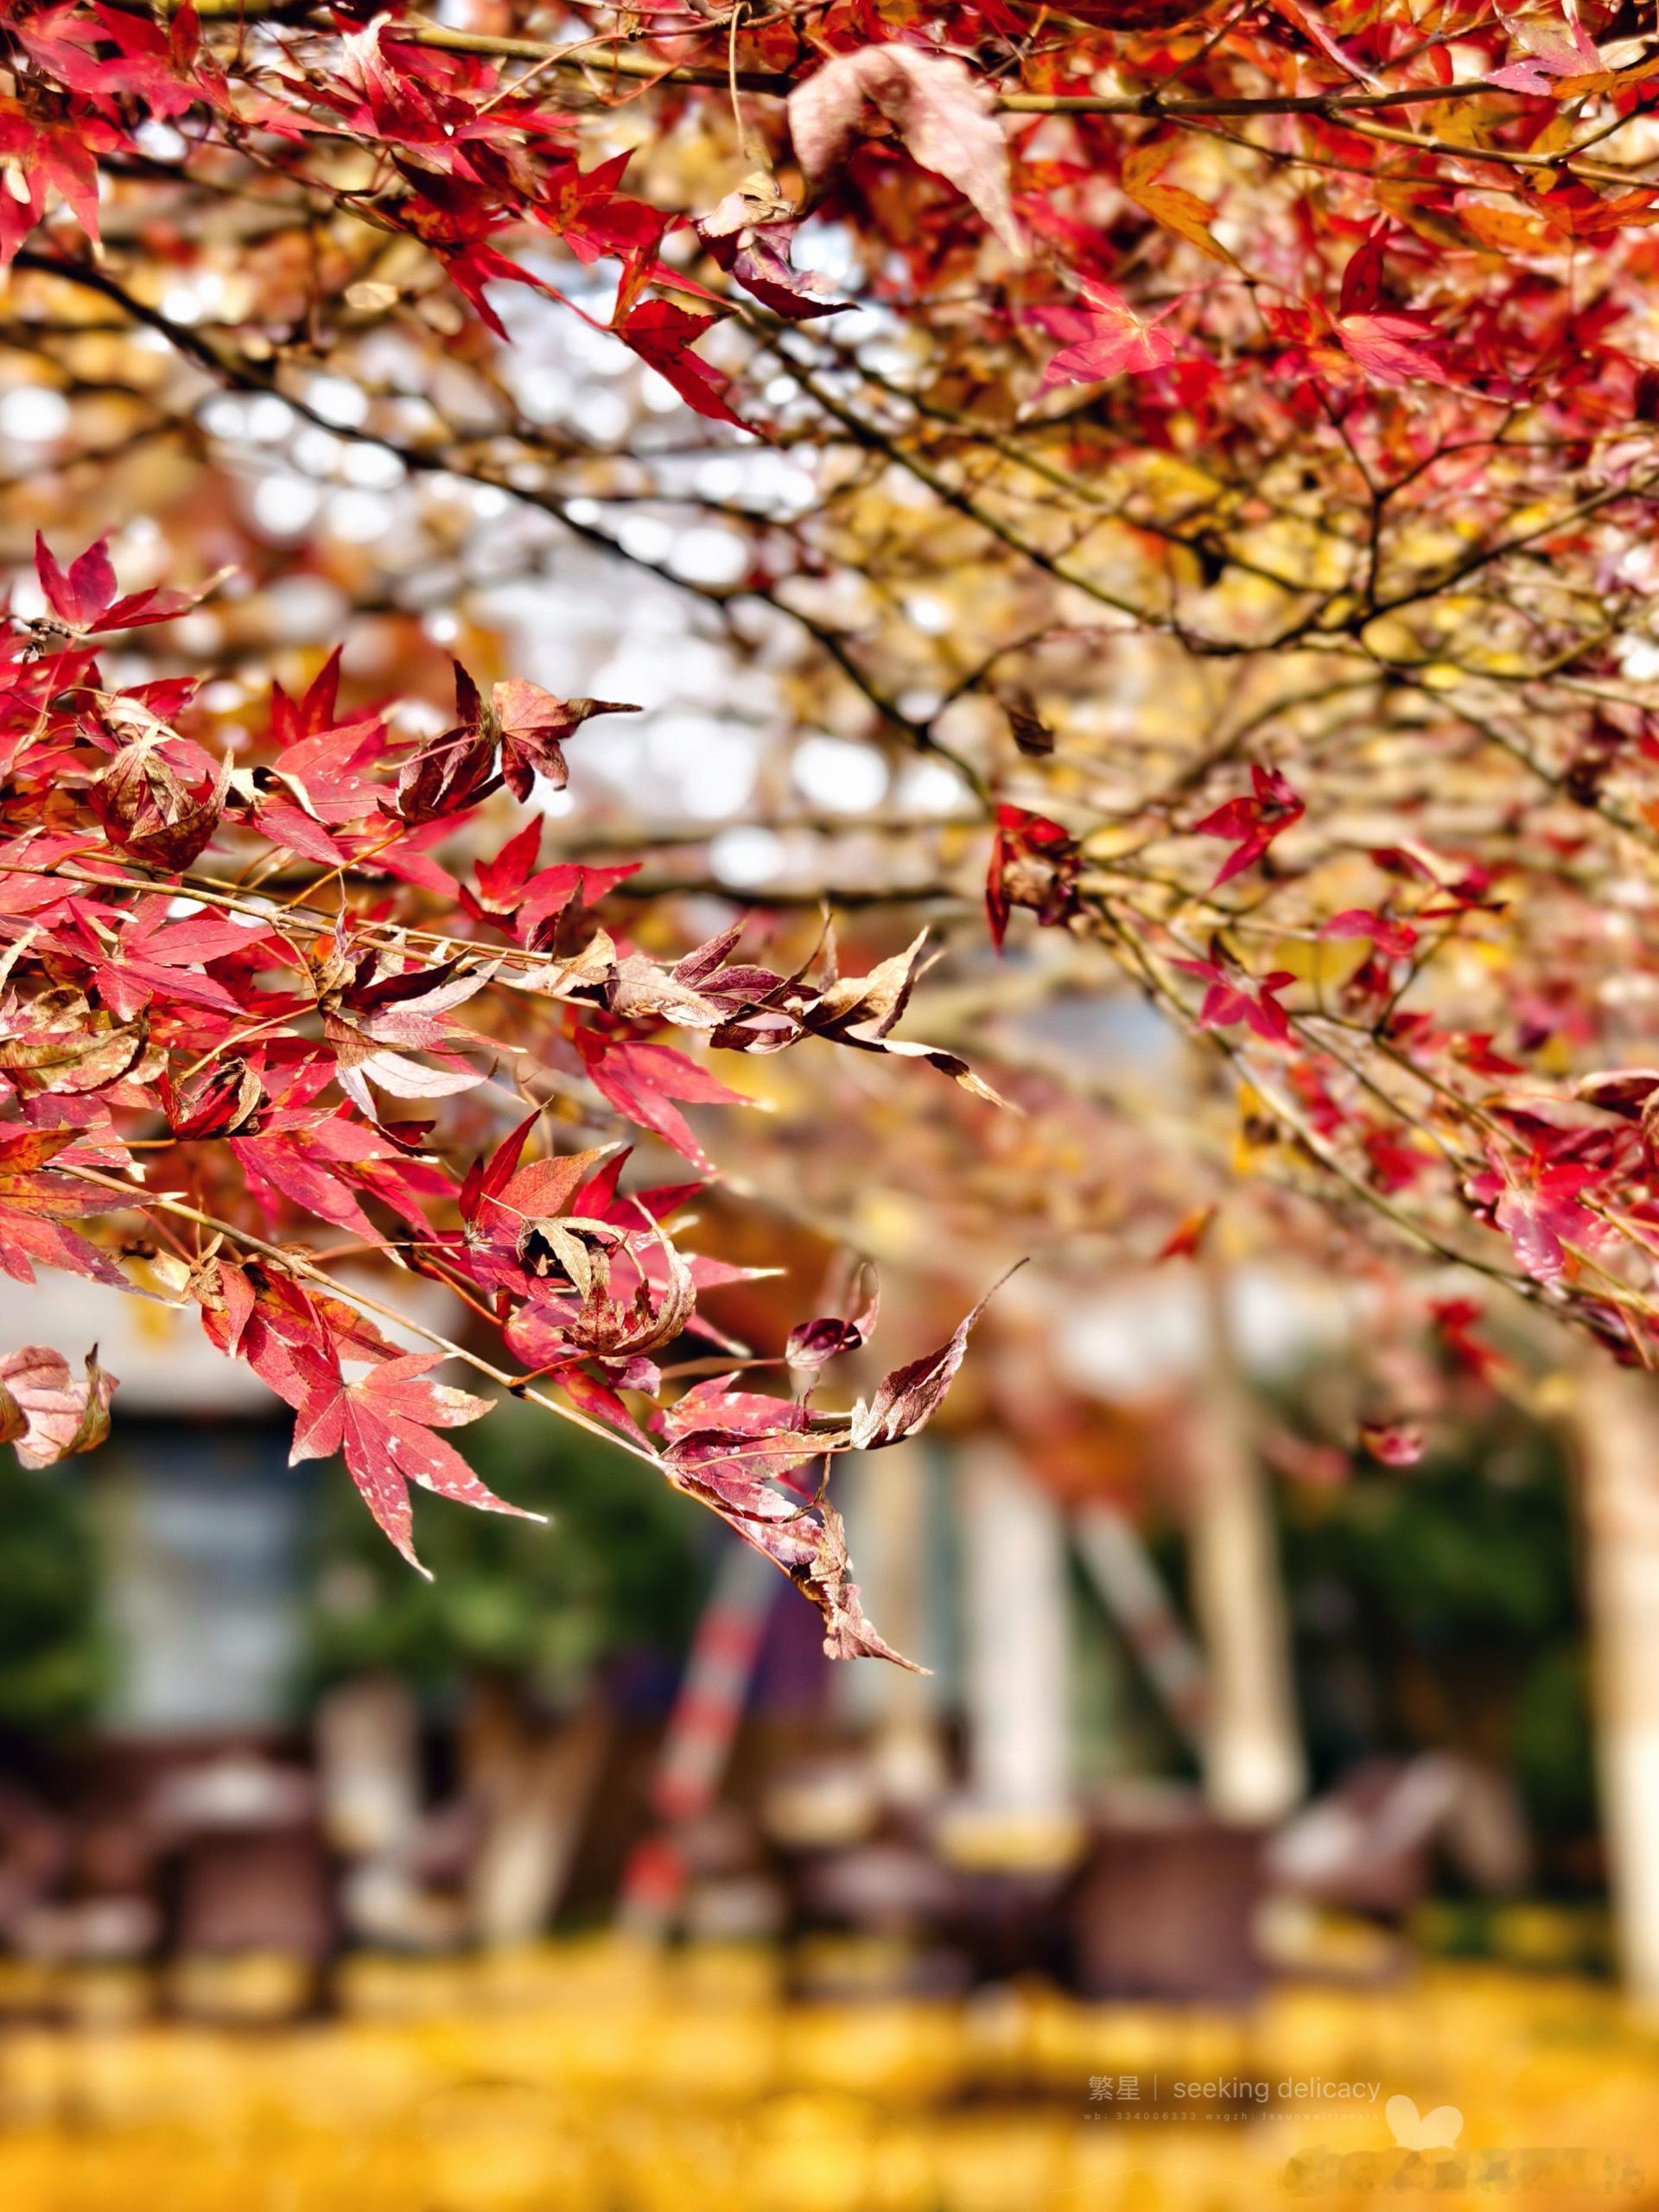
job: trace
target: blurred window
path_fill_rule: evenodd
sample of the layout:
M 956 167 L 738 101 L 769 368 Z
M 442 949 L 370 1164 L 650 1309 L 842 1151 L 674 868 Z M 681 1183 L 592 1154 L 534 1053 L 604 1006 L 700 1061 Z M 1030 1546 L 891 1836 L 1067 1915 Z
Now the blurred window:
M 107 1722 L 118 1732 L 181 1734 L 274 1725 L 288 1718 L 303 1635 L 307 1533 L 315 1497 L 311 1469 L 287 1467 L 284 1440 L 277 1427 L 250 1422 L 203 1426 L 147 1421 L 117 1430 L 99 1470 L 104 1490 L 107 1616 L 118 1648 L 117 1684 Z

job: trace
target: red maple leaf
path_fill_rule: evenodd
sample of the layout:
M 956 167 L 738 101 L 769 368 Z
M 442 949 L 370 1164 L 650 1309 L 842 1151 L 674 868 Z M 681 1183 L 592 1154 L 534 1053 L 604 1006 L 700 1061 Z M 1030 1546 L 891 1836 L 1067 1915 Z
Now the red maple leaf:
M 1079 288 L 1086 306 L 1035 308 L 1032 317 L 1052 335 L 1070 341 L 1047 362 L 1041 389 L 1062 383 L 1090 383 L 1160 368 L 1174 359 L 1182 349 L 1170 334 L 1157 327 L 1177 303 L 1173 302 L 1149 319 L 1141 319 L 1112 286 L 1081 279 Z
M 1532 96 L 1551 97 L 1557 85 L 1603 73 L 1608 66 L 1574 13 L 1568 10 L 1562 31 L 1548 19 L 1499 18 L 1523 49 L 1523 58 L 1491 73 L 1489 81 L 1493 85 Z
M 672 1102 L 739 1104 L 750 1103 L 674 1048 L 659 1045 L 602 1039 L 583 1031 L 576 1039 L 589 1078 L 610 1104 L 629 1119 L 651 1129 L 701 1168 L 709 1165 L 690 1128 Z
M 718 318 L 694 314 L 668 302 L 652 299 L 639 303 L 615 327 L 616 333 L 630 348 L 665 379 L 696 411 L 710 419 L 727 422 L 742 429 L 747 427 L 724 398 L 731 380 L 690 351 L 692 345 Z
M 296 1109 L 276 1116 L 258 1136 L 232 1138 L 231 1149 L 246 1175 L 251 1193 L 278 1224 L 283 1219 L 283 1198 L 302 1211 L 380 1243 L 385 1241 L 357 1203 L 353 1192 L 366 1192 L 391 1206 L 424 1236 L 429 1228 L 418 1202 L 422 1192 L 433 1196 L 448 1187 L 436 1171 L 400 1158 L 397 1144 L 380 1132 L 338 1114 L 321 1119 Z
M 1060 824 L 1039 814 L 1007 804 L 998 806 L 985 893 L 988 922 L 994 945 L 1001 950 L 1011 911 L 1015 906 L 1033 909 L 1043 926 L 1062 925 L 1076 910 L 1076 886 L 1083 861 L 1077 842 Z
M 1344 269 L 1338 299 L 1338 316 L 1373 313 L 1382 301 L 1384 269 L 1383 250 L 1387 227 L 1384 223 L 1363 242 L 1350 258 Z
M 1429 1313 L 1446 1351 L 1458 1366 L 1484 1382 L 1509 1366 L 1508 1359 L 1473 1334 L 1474 1326 L 1483 1319 L 1483 1307 L 1474 1300 L 1459 1298 L 1430 1301 Z
M 337 716 L 340 652 L 336 649 L 297 702 L 277 683 L 272 684 L 269 735 L 278 753 L 270 775 L 295 804 L 266 798 L 259 810 L 260 826 L 282 842 L 296 807 L 315 823 L 338 825 L 361 820 L 377 810 L 379 788 L 359 772 L 386 749 L 387 730 L 380 715 L 370 712 L 343 723 Z M 275 809 L 279 803 L 285 809 L 279 819 Z
M 1255 1034 L 1268 1041 L 1287 1042 L 1290 1035 L 1288 1015 L 1274 995 L 1297 980 L 1291 971 L 1274 971 L 1256 980 L 1228 969 L 1217 957 L 1207 960 L 1178 959 L 1172 964 L 1205 981 L 1209 986 L 1197 1016 L 1201 1027 L 1226 1027 L 1242 1021 Z
M 196 10 L 186 0 L 165 26 L 123 9 L 97 3 L 82 11 L 71 3 L 40 9 L 10 27 L 37 67 L 114 118 L 120 114 L 122 100 L 141 100 L 155 118 L 163 121 L 185 111 L 200 99 L 220 103 L 226 93 L 222 71 L 201 43 Z
M 1303 817 L 1306 804 L 1279 771 L 1254 764 L 1251 769 L 1252 795 L 1230 800 L 1193 825 L 1193 834 L 1237 841 L 1234 850 L 1213 878 L 1211 888 L 1219 887 L 1262 858 L 1274 840 Z
M 1370 940 L 1376 955 L 1386 959 L 1408 957 L 1417 943 L 1417 932 L 1411 925 L 1395 917 L 1373 909 L 1354 908 L 1338 913 L 1321 926 L 1320 936 L 1329 938 L 1363 938 Z
M 41 588 L 54 614 L 71 629 L 86 634 L 138 627 L 171 619 L 196 603 L 188 594 L 152 588 L 118 597 L 115 574 L 107 552 L 108 536 L 99 538 L 63 570 L 37 531 L 35 540 L 35 569 Z
M 1483 1209 L 1490 1208 L 1495 1224 L 1508 1235 L 1522 1270 L 1535 1280 L 1548 1285 L 1560 1284 L 1567 1270 L 1567 1243 L 1593 1244 L 1608 1234 L 1604 1224 L 1580 1202 L 1586 1188 L 1601 1179 L 1593 1169 L 1567 1161 L 1551 1161 L 1545 1154 L 1535 1152 L 1517 1168 L 1491 1150 L 1491 1166 L 1467 1179 L 1467 1193 Z
M 629 149 L 584 172 L 572 161 L 554 169 L 532 211 L 585 266 L 611 254 L 626 260 L 655 250 L 668 223 L 665 214 L 645 201 L 618 194 L 616 188 L 633 156 Z
M 14 1127 L 0 1129 L 0 1271 L 22 1283 L 35 1281 L 32 1260 L 123 1289 L 130 1288 L 127 1280 L 101 1252 L 63 1224 L 65 1219 L 115 1211 L 135 1200 L 78 1180 L 48 1164 L 74 1145 L 80 1132 L 73 1128 L 34 1129 Z
M 97 151 L 112 151 L 119 143 L 119 133 L 92 118 L 73 124 L 34 118 L 21 112 L 0 113 L 0 153 L 23 197 L 9 189 L 0 199 L 0 263 L 10 261 L 19 245 L 45 213 L 48 192 L 55 188 L 90 239 L 99 239 Z
M 241 1002 L 223 982 L 197 969 L 224 957 L 250 954 L 262 944 L 266 933 L 257 923 L 251 925 L 207 909 L 181 918 L 168 918 L 168 900 L 158 896 L 140 900 L 110 958 L 93 963 L 101 998 L 124 1021 L 157 996 L 233 1015 Z
M 571 861 L 537 868 L 543 823 L 537 817 L 509 841 L 493 859 L 480 859 L 475 865 L 477 893 L 463 884 L 459 895 L 462 909 L 477 919 L 494 924 L 531 949 L 542 949 L 553 939 L 559 917 L 572 902 L 590 906 L 641 868 L 637 861 L 595 868 Z
M 294 1350 L 291 1364 L 300 1388 L 290 1462 L 340 1452 L 377 1523 L 408 1561 L 426 1574 L 413 1548 L 409 1484 L 413 1483 L 463 1504 L 530 1519 L 543 1518 L 503 1501 L 486 1487 L 461 1457 L 432 1431 L 468 1424 L 490 1410 L 489 1402 L 424 1378 L 442 1354 L 407 1355 L 381 1361 L 354 1382 L 346 1382 L 334 1357 L 308 1344 Z
M 1346 314 L 1337 320 L 1334 331 L 1343 352 L 1375 383 L 1395 386 L 1414 381 L 1451 385 L 1454 380 L 1433 353 L 1434 330 L 1427 317 L 1407 313 Z

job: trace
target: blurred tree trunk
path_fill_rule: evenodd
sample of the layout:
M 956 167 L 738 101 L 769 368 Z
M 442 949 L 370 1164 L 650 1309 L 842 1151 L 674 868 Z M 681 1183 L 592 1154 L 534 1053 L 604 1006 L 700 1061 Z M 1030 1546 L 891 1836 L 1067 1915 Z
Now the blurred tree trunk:
M 484 1833 L 467 1885 L 468 1915 L 474 1935 L 488 1946 L 528 1942 L 543 1931 L 563 1892 L 580 1834 L 611 1738 L 611 1721 L 597 1697 L 555 1728 L 529 1718 L 515 1696 L 487 1683 L 476 1688 L 461 1745 L 467 1792 L 484 1808 Z
M 1192 1596 L 1207 1667 L 1209 1702 L 1203 1763 L 1205 1789 L 1215 1812 L 1229 1820 L 1268 1823 L 1283 1817 L 1305 1794 L 1306 1770 L 1294 1705 L 1284 1596 L 1268 1484 L 1254 1445 L 1252 1403 L 1238 1368 L 1224 1309 L 1222 1277 L 1208 1275 L 1211 1351 L 1187 1426 Z
M 927 1666 L 938 1664 L 938 1638 L 928 1586 L 931 1559 L 929 1497 L 931 1453 L 926 1444 L 913 1440 L 842 1465 L 839 1483 L 857 1560 L 864 1608 L 887 1642 Z M 948 1764 L 941 1726 L 938 1677 L 885 1667 L 842 1669 L 836 1687 L 849 1713 L 867 1728 L 884 1799 L 893 1805 L 918 1808 L 941 1798 L 948 1783 Z
M 988 1812 L 1038 1817 L 1063 1814 L 1071 1803 L 1068 1587 L 1064 1526 L 1058 1502 L 1027 1475 L 1004 1446 L 978 1440 L 963 1449 L 961 1464 L 966 1533 L 966 1653 L 970 1789 L 976 1806 Z
M 1659 1386 L 1646 1374 L 1620 1370 L 1598 1351 L 1581 1362 L 1572 1427 L 1585 1503 L 1595 1708 L 1605 1839 L 1621 1971 L 1628 1991 L 1643 2007 L 1659 2009 Z
M 407 1844 L 420 1822 L 423 1794 L 418 1713 L 414 1694 L 405 1681 L 388 1674 L 360 1675 L 332 1687 L 319 1700 L 314 1726 L 325 1825 L 333 1847 L 353 1859 L 395 1851 Z

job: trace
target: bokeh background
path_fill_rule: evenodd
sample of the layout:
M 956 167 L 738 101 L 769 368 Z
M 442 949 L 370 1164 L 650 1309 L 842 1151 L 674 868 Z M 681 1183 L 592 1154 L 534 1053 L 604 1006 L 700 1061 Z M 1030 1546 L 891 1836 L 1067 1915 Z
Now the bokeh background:
M 691 420 L 619 344 L 524 292 L 501 301 L 511 353 L 442 352 L 444 294 L 413 296 L 419 344 L 374 317 L 305 388 L 309 419 L 271 393 L 230 393 L 67 289 L 20 279 L 0 364 L 4 551 L 25 613 L 33 529 L 65 548 L 109 525 L 124 587 L 237 567 L 213 602 L 111 660 L 201 672 L 227 745 L 276 675 L 297 687 L 343 635 L 347 690 L 443 728 L 450 658 L 643 710 L 577 742 L 543 853 L 643 855 L 639 931 L 693 943 L 753 902 L 753 944 L 804 957 L 831 898 L 849 969 L 895 950 L 925 921 L 953 955 L 915 1004 L 917 1033 L 1017 1069 L 1018 1115 L 988 1117 L 916 1070 L 796 1054 L 736 1072 L 762 1111 L 698 1117 L 728 1188 L 699 1201 L 698 1248 L 781 1274 L 715 1294 L 718 1325 L 760 1355 L 842 1286 L 851 1254 L 880 1271 L 884 1365 L 932 1346 L 1013 1261 L 944 1413 L 925 1440 L 836 1476 L 871 1617 L 927 1674 L 825 1661 L 814 1615 L 770 1568 L 628 1460 L 505 1408 L 470 1446 L 491 1485 L 551 1516 L 546 1529 L 424 1505 L 423 1584 L 385 1548 L 338 1468 L 289 1467 L 272 1407 L 174 1311 L 48 1281 L 0 1296 L 0 1341 L 99 1342 L 121 1386 L 107 1448 L 48 1471 L 0 1471 L 0 2202 L 47 2212 L 151 2205 L 366 2212 L 625 2212 L 720 2202 L 740 2212 L 1003 2212 L 1014 2205 L 1211 2209 L 1433 2192 L 1440 2202 L 1659 2203 L 1659 1815 L 1643 1783 L 1659 1675 L 1659 1549 L 1645 1495 L 1659 1414 L 1549 1337 L 1494 1313 L 1472 1351 L 1390 1287 L 1230 1202 L 1166 1249 L 1193 1186 L 1161 1144 L 1190 1049 L 1134 1001 L 1102 995 L 1052 943 L 992 960 L 976 899 L 985 854 L 950 761 L 906 752 L 761 608 L 730 609 L 756 522 L 786 531 L 823 496 L 818 466 Z M 437 404 L 486 437 L 501 373 L 555 490 L 537 504 L 477 478 L 405 468 L 359 428 Z M 309 283 L 260 239 L 204 227 L 156 304 L 177 327 L 237 323 L 257 287 Z M 1094 702 L 1086 639 L 1066 670 L 1083 744 L 1185 710 L 1132 671 Z M 960 629 L 945 548 L 905 608 L 918 636 Z M 1197 1119 L 1218 1192 L 1249 1138 Z M 1402 1465 L 1389 1425 L 1431 1408 L 1427 1450 Z M 899 495 L 848 467 L 842 512 Z M 953 732 L 969 747 L 992 702 L 964 695 Z M 859 308 L 841 334 L 879 345 L 880 316 Z

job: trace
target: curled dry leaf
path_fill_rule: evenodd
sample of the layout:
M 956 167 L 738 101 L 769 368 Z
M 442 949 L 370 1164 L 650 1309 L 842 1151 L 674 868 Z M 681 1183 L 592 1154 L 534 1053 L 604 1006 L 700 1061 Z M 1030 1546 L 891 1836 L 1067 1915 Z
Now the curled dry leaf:
M 837 312 L 849 304 L 836 297 L 826 280 L 816 273 L 794 269 L 790 251 L 801 211 L 780 191 L 772 175 L 761 169 L 752 174 L 695 226 L 714 259 L 764 306 L 789 320 L 802 321 Z
M 147 1021 L 118 1022 L 106 1008 L 94 1008 L 83 991 L 65 988 L 0 1008 L 0 1071 L 16 1078 L 20 1091 L 76 1095 L 98 1091 L 142 1071 L 148 1052 Z
M 726 1449 L 705 1431 L 706 1442 L 689 1436 L 668 1459 L 667 1470 L 671 1484 L 717 1514 L 735 1533 L 782 1570 L 819 1611 L 823 1621 L 823 1650 L 830 1658 L 880 1657 L 912 1672 L 925 1671 L 886 1643 L 863 1613 L 858 1585 L 851 1580 L 845 1531 L 839 1514 L 826 1503 L 803 1503 L 762 1478 L 768 1466 L 779 1472 L 793 1454 L 795 1465 L 810 1456 L 800 1440 L 766 1440 L 772 1459 L 748 1436 L 738 1436 Z
M 158 1091 L 172 1134 L 182 1141 L 250 1132 L 256 1125 L 264 1094 L 259 1079 L 243 1058 L 228 1053 L 194 1076 L 182 1077 L 177 1087 L 164 1072 L 158 1081 Z
M 86 802 L 112 843 L 131 858 L 175 872 L 189 867 L 209 844 L 219 825 L 228 787 L 230 769 L 228 758 L 216 769 L 203 757 L 200 772 L 193 776 L 177 762 L 185 747 L 170 729 L 150 718 L 88 785 Z
M 962 1362 L 969 1332 L 987 1301 L 983 1298 L 963 1319 L 944 1347 L 891 1372 L 843 1427 L 827 1415 L 817 1421 L 803 1404 L 731 1389 L 729 1376 L 699 1383 L 667 1415 L 671 1437 L 663 1460 L 671 1482 L 727 1520 L 736 1532 L 779 1567 L 818 1607 L 825 1624 L 824 1649 L 831 1657 L 879 1656 L 921 1672 L 881 1638 L 863 1613 L 857 1585 L 850 1580 L 844 1528 L 832 1506 L 801 1486 L 798 1471 L 824 1453 L 885 1447 L 917 1433 L 936 1412 Z M 872 1324 L 874 1313 L 874 1287 L 855 1323 L 830 1319 L 810 1323 L 791 1339 L 791 1364 L 815 1369 Z
M 643 1272 L 632 1300 L 626 1303 L 609 1295 L 608 1271 L 602 1263 L 593 1270 L 579 1313 L 566 1331 L 568 1340 L 576 1349 L 608 1360 L 637 1358 L 662 1348 L 684 1330 L 696 1306 L 695 1283 L 684 1258 L 658 1229 L 657 1236 L 666 1266 L 666 1283 L 660 1298 L 653 1297 L 652 1286 Z
M 880 1291 L 874 1268 L 867 1265 L 861 1272 L 868 1284 L 868 1292 L 859 1310 L 852 1317 L 821 1316 L 796 1325 L 790 1332 L 785 1350 L 787 1366 L 799 1374 L 816 1375 L 830 1359 L 858 1350 L 868 1341 L 874 1327 L 880 1308 Z
M 867 46 L 832 59 L 795 88 L 787 99 L 791 139 L 810 190 L 819 191 L 877 117 L 893 125 L 917 165 L 946 178 L 968 200 L 1013 256 L 1023 257 L 1026 246 L 1011 207 L 1007 144 L 995 116 L 991 90 L 952 56 L 893 43 Z
M 887 958 L 862 976 L 843 978 L 828 984 L 812 1002 L 803 1005 L 798 1019 L 807 1032 L 845 1046 L 898 1058 L 918 1058 L 949 1076 L 971 1095 L 1001 1106 L 1007 1103 L 958 1054 L 919 1041 L 894 1038 L 891 1033 L 907 1008 L 916 984 L 930 962 L 925 957 L 928 933 L 924 930 L 902 953 Z
M 988 1300 L 1008 1278 L 1007 1274 L 968 1312 L 944 1346 L 886 1375 L 868 1402 L 861 1401 L 854 1408 L 850 1427 L 850 1445 L 859 1450 L 879 1449 L 903 1440 L 918 1432 L 933 1416 L 961 1366 L 970 1332 Z M 1007 1274 L 1016 1273 L 1020 1261 Z
M 69 1456 L 94 1449 L 107 1436 L 110 1426 L 109 1406 L 117 1379 L 99 1368 L 95 1348 L 86 1357 L 83 1379 L 77 1384 L 63 1356 L 47 1347 L 29 1346 L 0 1357 L 0 1442 L 13 1443 L 20 1463 L 29 1468 L 47 1467 Z
M 569 774 L 561 743 L 587 720 L 599 715 L 638 713 L 640 709 L 629 703 L 586 698 L 561 701 L 539 686 L 524 679 L 512 678 L 493 686 L 490 703 L 500 736 L 502 776 L 509 789 L 521 801 L 528 799 L 536 773 L 542 774 L 554 791 L 564 789 Z
M 1028 691 L 1011 690 L 1001 695 L 1001 701 L 1012 738 L 1019 752 L 1028 758 L 1043 758 L 1053 754 L 1056 741 L 1054 731 L 1042 717 Z

